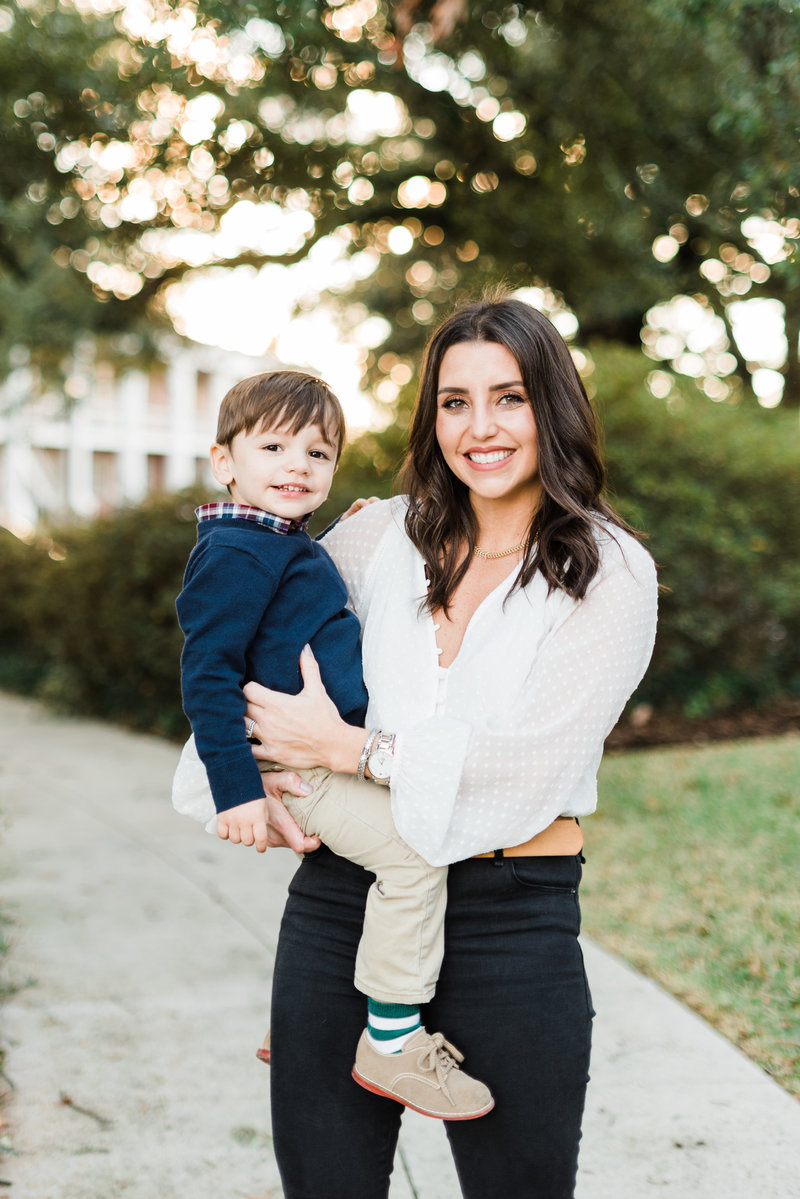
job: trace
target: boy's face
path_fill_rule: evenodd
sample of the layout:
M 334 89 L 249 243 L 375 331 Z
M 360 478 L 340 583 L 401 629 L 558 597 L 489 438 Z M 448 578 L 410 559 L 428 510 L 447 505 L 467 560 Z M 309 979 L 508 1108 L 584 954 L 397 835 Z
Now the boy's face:
M 211 449 L 212 470 L 217 481 L 230 488 L 231 498 L 234 502 L 259 508 L 280 517 L 298 519 L 319 507 L 328 496 L 336 466 L 337 451 L 317 425 L 306 426 L 294 434 L 284 427 L 277 428 L 263 425 L 248 432 L 238 432 L 229 446 L 214 445 Z

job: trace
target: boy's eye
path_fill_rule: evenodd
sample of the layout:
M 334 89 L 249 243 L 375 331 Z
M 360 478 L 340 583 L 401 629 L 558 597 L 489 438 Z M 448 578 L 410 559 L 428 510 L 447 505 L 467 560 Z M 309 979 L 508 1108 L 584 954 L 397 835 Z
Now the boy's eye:
M 269 443 L 262 446 L 265 450 L 273 452 L 279 452 L 282 448 L 280 444 L 276 443 Z
M 314 450 L 310 451 L 310 457 L 318 458 L 324 460 L 329 460 L 330 456 L 327 452 L 320 450 Z

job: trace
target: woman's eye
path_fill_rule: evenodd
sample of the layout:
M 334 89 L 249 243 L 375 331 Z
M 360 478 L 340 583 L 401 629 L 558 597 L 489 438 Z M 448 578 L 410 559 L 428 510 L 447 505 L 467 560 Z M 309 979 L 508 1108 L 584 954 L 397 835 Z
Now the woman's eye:
M 500 402 L 509 406 L 527 403 L 526 402 L 525 398 L 517 393 L 506 393 L 501 397 Z
M 450 411 L 460 409 L 466 407 L 466 401 L 461 397 L 457 396 L 453 396 L 444 401 L 442 408 Z

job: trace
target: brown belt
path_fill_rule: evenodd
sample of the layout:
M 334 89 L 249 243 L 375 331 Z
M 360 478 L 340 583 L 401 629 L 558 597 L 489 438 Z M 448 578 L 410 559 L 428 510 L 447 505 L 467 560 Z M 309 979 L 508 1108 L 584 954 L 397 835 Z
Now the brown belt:
M 528 856 L 556 856 L 579 853 L 583 844 L 583 836 L 578 823 L 575 817 L 560 816 L 549 826 L 522 844 L 475 855 L 478 858 L 490 858 Z

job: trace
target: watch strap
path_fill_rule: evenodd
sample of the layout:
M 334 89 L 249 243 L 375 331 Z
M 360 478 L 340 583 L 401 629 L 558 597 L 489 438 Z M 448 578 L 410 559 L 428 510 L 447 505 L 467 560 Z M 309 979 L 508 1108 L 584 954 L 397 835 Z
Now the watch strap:
M 365 771 L 369 757 L 372 751 L 375 740 L 380 735 L 380 730 L 376 729 L 370 729 L 360 756 L 357 769 L 357 777 L 359 781 L 365 781 Z

